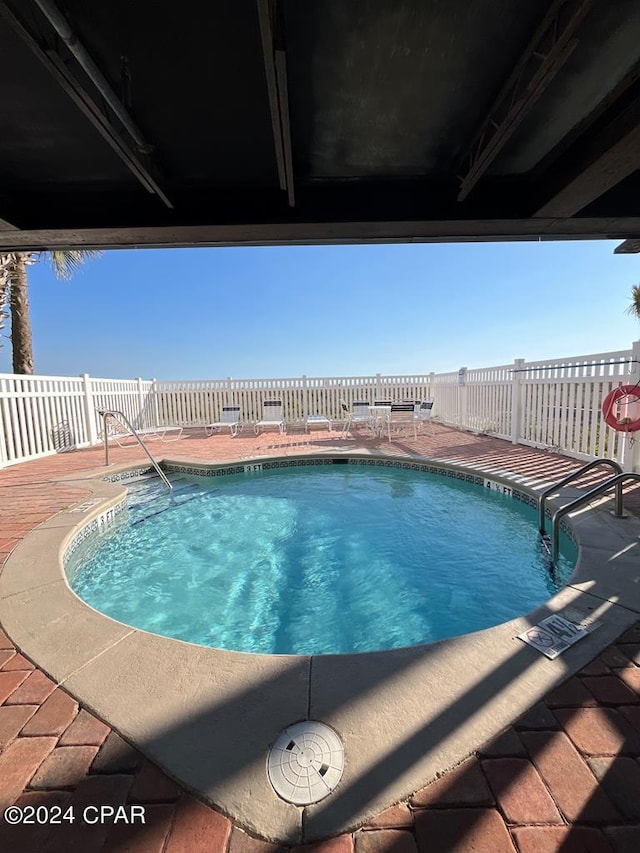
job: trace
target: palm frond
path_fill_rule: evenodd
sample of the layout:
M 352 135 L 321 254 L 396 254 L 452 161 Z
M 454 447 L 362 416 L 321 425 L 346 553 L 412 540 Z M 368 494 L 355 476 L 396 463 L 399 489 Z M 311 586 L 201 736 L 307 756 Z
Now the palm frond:
M 627 313 L 635 317 L 640 320 L 640 284 L 633 286 L 631 290 L 631 303 L 626 310 L 626 314 Z
M 102 252 L 98 250 L 53 250 L 45 253 L 54 272 L 57 278 L 64 280 L 69 280 L 78 270 L 86 260 L 93 259 L 101 256 Z

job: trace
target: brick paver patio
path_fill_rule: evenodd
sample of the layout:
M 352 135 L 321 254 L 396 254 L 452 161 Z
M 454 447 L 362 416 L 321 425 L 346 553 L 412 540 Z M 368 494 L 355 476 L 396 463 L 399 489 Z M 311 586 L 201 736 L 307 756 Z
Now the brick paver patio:
M 293 849 L 307 853 L 461 853 L 556 853 L 637 853 L 640 849 L 640 622 L 579 673 L 559 687 L 490 744 L 481 744 L 467 761 L 352 834 Z M 8 853 L 105 853 L 109 851 L 144 853 L 223 853 L 274 853 L 282 847 L 250 837 L 222 815 L 195 799 L 36 668 L 0 629 L 0 811 L 10 805 L 74 808 L 74 824 L 46 825 L 10 826 L 0 818 L 0 851 Z M 298 454 L 337 446 L 398 454 L 411 453 L 482 465 L 552 482 L 580 465 L 574 460 L 433 424 L 418 440 L 381 441 L 359 436 L 355 439 L 329 433 L 204 438 L 197 430 L 175 443 L 150 442 L 157 456 L 215 461 L 266 454 Z M 29 462 L 0 471 L 0 566 L 27 531 L 86 495 L 81 483 L 61 484 L 54 481 L 62 476 L 86 474 L 103 464 L 101 449 L 90 449 Z M 145 824 L 85 823 L 77 816 L 97 805 L 145 806 Z M 111 450 L 111 461 L 116 464 L 143 460 L 143 453 L 136 447 Z

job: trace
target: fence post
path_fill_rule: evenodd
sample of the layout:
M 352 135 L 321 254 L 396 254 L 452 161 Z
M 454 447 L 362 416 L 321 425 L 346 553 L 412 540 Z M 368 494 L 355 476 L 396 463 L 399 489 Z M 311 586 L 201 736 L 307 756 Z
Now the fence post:
M 302 418 L 304 422 L 308 414 L 308 391 L 307 376 L 303 374 L 302 379 L 303 392 L 302 397 Z
M 373 402 L 376 400 L 383 400 L 382 393 L 382 389 L 381 374 L 377 372 L 376 377 L 376 383 L 375 398 Z
M 0 468 L 4 466 L 9 460 L 9 449 L 8 444 L 10 440 L 9 435 L 11 428 L 10 424 L 7 419 L 7 424 L 3 423 L 5 414 L 8 410 L 2 406 L 2 398 L 0 395 Z M 0 392 L 8 391 L 8 381 L 0 378 Z M 3 404 L 6 408 L 7 403 Z
M 139 408 L 138 413 L 137 424 L 138 428 L 144 428 L 149 425 L 144 423 L 144 394 L 142 385 L 143 381 L 141 377 L 138 377 L 136 381 L 138 385 L 138 396 Z
M 513 444 L 518 444 L 522 428 L 522 372 L 524 368 L 525 360 L 521 358 L 515 359 L 512 380 L 511 419 L 511 440 Z
M 83 396 L 86 436 L 89 443 L 92 446 L 98 443 L 98 433 L 96 423 L 96 415 L 92 389 L 91 387 L 89 374 L 84 373 L 79 375 L 83 381 Z
M 428 396 L 428 400 L 434 400 L 435 396 L 435 372 L 429 372 Z
M 228 376 L 226 379 L 226 386 L 223 392 L 222 389 L 220 393 L 214 392 L 214 401 L 210 413 L 209 422 L 214 422 L 219 421 L 222 417 L 222 410 L 225 405 L 228 406 L 241 405 L 240 416 L 244 419 L 248 418 L 245 412 L 245 401 L 243 396 L 239 401 L 234 399 L 232 384 L 232 377 Z
M 467 398 L 466 377 L 467 367 L 461 367 L 458 372 L 458 425 L 463 428 L 467 428 Z
M 154 423 L 149 426 L 160 426 L 160 414 L 157 384 L 157 379 L 154 378 L 150 380 L 152 384 L 149 391 L 153 405 L 153 411 Z
M 623 440 L 624 440 L 621 463 L 622 467 L 625 472 L 636 472 L 640 471 L 640 434 L 633 434 L 625 433 Z M 632 357 L 630 374 L 623 384 L 629 384 L 631 385 L 640 384 L 640 341 L 634 341 L 632 345 L 631 353 Z

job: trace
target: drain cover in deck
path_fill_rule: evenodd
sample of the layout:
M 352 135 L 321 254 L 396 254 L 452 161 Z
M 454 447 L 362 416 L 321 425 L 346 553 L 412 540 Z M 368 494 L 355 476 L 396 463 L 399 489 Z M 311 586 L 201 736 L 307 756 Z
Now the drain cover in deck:
M 314 721 L 303 721 L 285 729 L 271 749 L 268 758 L 268 777 L 275 791 L 285 801 L 298 805 L 306 805 L 318 802 L 331 793 L 337 786 L 342 776 L 344 765 L 344 749 L 339 737 L 334 730 L 325 724 Z

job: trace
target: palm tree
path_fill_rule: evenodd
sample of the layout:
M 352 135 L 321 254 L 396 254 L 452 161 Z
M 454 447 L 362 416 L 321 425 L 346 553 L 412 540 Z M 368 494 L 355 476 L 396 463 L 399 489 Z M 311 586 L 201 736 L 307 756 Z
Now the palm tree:
M 640 320 L 640 284 L 633 286 L 631 292 L 631 303 L 627 309 L 627 313 L 635 317 Z
M 57 250 L 49 252 L 12 253 L 0 254 L 0 331 L 10 314 L 11 320 L 11 333 L 13 372 L 17 374 L 34 374 L 32 339 L 28 293 L 27 267 L 45 256 L 49 261 L 57 278 L 68 281 L 86 259 L 99 257 L 102 252 L 95 250 Z
M 9 316 L 8 308 L 9 296 L 9 271 L 13 262 L 13 254 L 0 254 L 0 333 L 4 327 Z M 2 345 L 0 340 L 0 346 Z

